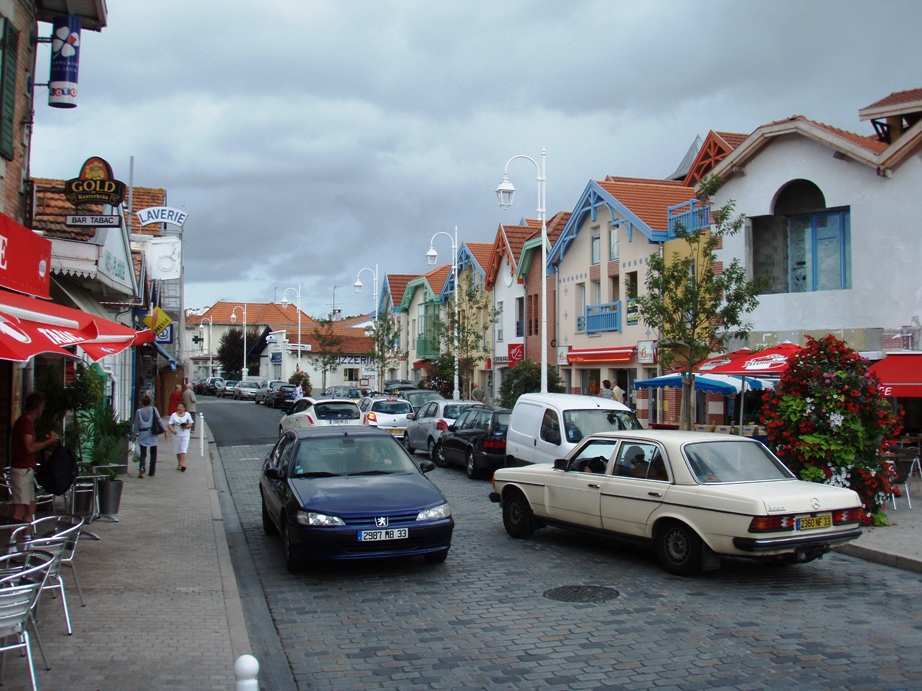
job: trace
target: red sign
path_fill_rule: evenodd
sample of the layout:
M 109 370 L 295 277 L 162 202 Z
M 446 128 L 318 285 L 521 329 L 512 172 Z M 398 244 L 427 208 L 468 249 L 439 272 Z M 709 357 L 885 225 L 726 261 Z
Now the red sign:
M 44 298 L 50 298 L 51 241 L 33 232 L 5 215 L 0 214 L 0 286 L 24 293 Z
M 507 355 L 510 366 L 513 366 L 524 359 L 524 344 L 508 344 L 508 348 Z

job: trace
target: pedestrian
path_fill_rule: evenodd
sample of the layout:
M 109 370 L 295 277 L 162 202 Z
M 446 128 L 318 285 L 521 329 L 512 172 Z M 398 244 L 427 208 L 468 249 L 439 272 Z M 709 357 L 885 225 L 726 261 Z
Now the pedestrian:
M 483 403 L 486 397 L 484 389 L 478 385 L 476 388 L 474 388 L 471 395 L 473 400 L 479 403 Z
M 168 415 L 172 415 L 177 410 L 177 404 L 183 400 L 182 384 L 176 384 L 173 391 L 170 395 L 168 401 Z
M 137 441 L 139 448 L 139 470 L 138 479 L 145 478 L 147 456 L 149 450 L 150 458 L 149 477 L 154 477 L 156 468 L 159 433 L 152 429 L 156 420 L 166 436 L 166 428 L 156 407 L 152 405 L 152 397 L 145 393 L 141 398 L 141 406 L 136 412 L 133 418 L 131 438 L 132 442 Z
M 186 411 L 189 412 L 192 418 L 192 425 L 191 432 L 194 433 L 196 424 L 196 405 L 197 401 L 192 384 L 187 384 L 183 393 L 183 400 L 185 404 Z
M 24 412 L 14 423 L 11 433 L 11 455 L 10 484 L 13 507 L 11 517 L 14 522 L 30 522 L 34 519 L 35 505 L 35 471 L 38 465 L 37 454 L 60 440 L 53 430 L 40 442 L 36 441 L 34 423 L 43 413 L 45 400 L 42 392 L 34 391 L 27 396 L 24 403 Z
M 606 379 L 602 381 L 602 386 L 600 394 L 601 398 L 609 400 L 614 400 L 614 393 L 612 389 L 611 381 Z
M 615 382 L 613 389 L 613 400 L 614 400 L 620 403 L 625 403 L 625 394 L 623 390 Z
M 176 454 L 178 463 L 177 469 L 183 472 L 186 470 L 185 460 L 191 434 L 192 420 L 190 414 L 186 411 L 184 402 L 180 402 L 177 407 L 177 411 L 172 414 L 169 419 L 168 424 L 173 436 L 173 443 L 174 453 Z
M 294 403 L 302 399 L 304 397 L 303 393 L 302 384 L 300 381 L 296 385 L 293 393 L 293 403 Z

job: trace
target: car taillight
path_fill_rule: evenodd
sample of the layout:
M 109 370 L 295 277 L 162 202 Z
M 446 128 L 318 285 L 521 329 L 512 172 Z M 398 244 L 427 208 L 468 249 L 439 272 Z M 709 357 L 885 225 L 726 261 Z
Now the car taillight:
M 373 412 L 369 412 L 366 417 L 366 421 L 370 421 L 375 422 L 377 421 L 376 414 Z
M 757 516 L 752 519 L 749 528 L 749 532 L 775 532 L 793 530 L 795 526 L 795 521 L 794 516 L 788 515 L 782 516 Z
M 505 440 L 488 439 L 484 441 L 483 448 L 486 450 L 505 450 L 506 445 Z
M 834 525 L 840 525 L 852 523 L 861 523 L 863 511 L 859 506 L 854 508 L 834 511 L 832 513 L 832 520 Z
M 314 420 L 312 419 L 310 415 L 306 415 L 305 417 L 309 425 L 313 425 L 316 424 Z
M 443 419 L 439 419 L 436 424 L 436 430 L 439 431 L 446 431 L 448 427 L 448 426 L 447 422 Z

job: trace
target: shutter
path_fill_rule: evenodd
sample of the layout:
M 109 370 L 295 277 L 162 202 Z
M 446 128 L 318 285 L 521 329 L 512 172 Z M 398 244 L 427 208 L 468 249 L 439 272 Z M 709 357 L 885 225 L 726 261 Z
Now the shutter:
M 0 155 L 9 160 L 13 160 L 14 156 L 15 126 L 15 106 L 18 54 L 19 33 L 8 19 L 4 19 L 2 26 L 2 56 L 0 56 Z

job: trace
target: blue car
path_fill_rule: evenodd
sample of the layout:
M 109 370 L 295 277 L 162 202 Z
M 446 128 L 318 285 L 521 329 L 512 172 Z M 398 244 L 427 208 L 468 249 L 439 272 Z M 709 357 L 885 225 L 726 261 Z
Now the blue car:
M 443 562 L 448 555 L 454 524 L 449 505 L 441 491 L 423 474 L 435 468 L 431 461 L 416 462 L 392 435 L 374 428 L 334 425 L 286 431 L 263 462 L 259 486 L 261 498 L 263 527 L 266 534 L 281 533 L 286 567 L 295 572 L 307 562 L 420 556 L 433 563 Z

